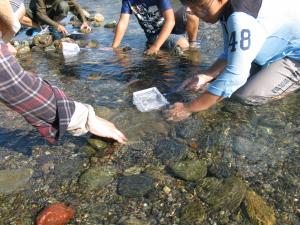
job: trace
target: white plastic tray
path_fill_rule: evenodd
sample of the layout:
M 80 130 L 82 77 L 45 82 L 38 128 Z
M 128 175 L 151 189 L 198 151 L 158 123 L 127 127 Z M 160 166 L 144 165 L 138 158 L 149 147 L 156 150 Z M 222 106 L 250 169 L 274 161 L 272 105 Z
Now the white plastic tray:
M 137 108 L 139 111 L 144 112 L 148 112 L 153 110 L 157 110 L 163 107 L 169 103 L 166 98 L 162 95 L 156 87 L 151 87 L 153 88 L 150 88 L 139 91 L 133 93 L 133 103 Z

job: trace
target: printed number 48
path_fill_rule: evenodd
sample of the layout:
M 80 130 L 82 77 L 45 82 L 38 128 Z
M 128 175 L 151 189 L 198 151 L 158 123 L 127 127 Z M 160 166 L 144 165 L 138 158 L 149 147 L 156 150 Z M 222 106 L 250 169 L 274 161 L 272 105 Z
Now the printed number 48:
M 241 31 L 240 48 L 240 49 L 244 50 L 248 50 L 250 48 L 251 42 L 251 38 L 250 40 L 251 35 L 250 30 L 246 29 L 244 29 Z M 236 45 L 239 43 L 236 40 L 236 31 L 233 31 L 230 36 L 229 43 L 229 47 L 231 47 L 231 52 L 237 51 L 236 50 Z

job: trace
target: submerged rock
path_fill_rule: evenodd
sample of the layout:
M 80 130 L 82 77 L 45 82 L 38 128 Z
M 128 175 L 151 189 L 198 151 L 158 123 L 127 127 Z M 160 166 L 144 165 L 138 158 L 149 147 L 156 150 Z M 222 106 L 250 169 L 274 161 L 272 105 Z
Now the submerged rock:
M 189 204 L 182 208 L 180 215 L 180 224 L 187 224 L 185 225 L 192 224 L 202 224 L 204 221 L 206 217 L 206 214 L 205 209 L 201 203 L 201 202 L 196 201 L 198 202 L 193 202 Z
M 122 50 L 124 51 L 122 52 L 126 52 L 131 50 L 133 49 L 129 46 L 125 46 Z
M 33 170 L 31 169 L 18 169 L 16 170 L 0 170 L 0 193 L 7 194 L 13 193 L 14 191 L 18 191 L 24 188 L 33 174 Z
M 36 220 L 36 224 L 39 225 L 64 225 L 68 223 L 74 216 L 75 215 L 75 211 L 72 208 L 68 207 L 67 208 L 64 204 L 58 203 L 56 203 L 49 206 L 42 211 L 41 214 L 39 214 Z
M 29 53 L 31 50 L 29 46 L 22 45 L 18 47 L 17 50 L 17 54 L 20 55 Z
M 105 28 L 116 28 L 117 24 L 118 23 L 114 20 L 115 21 L 112 21 L 104 25 Z
M 190 181 L 197 181 L 205 177 L 207 173 L 207 166 L 205 161 L 203 160 L 197 160 L 193 161 L 189 160 L 188 161 L 184 161 L 178 162 L 173 165 L 170 166 L 170 168 L 175 175 L 185 180 Z
M 44 48 L 49 46 L 53 43 L 53 39 L 52 35 L 48 34 L 42 34 L 40 35 L 36 35 L 33 39 L 33 43 L 36 47 L 37 46 L 41 48 Z
M 119 220 L 117 224 L 120 225 L 150 225 L 150 223 L 137 218 L 133 216 L 131 216 L 128 218 L 129 217 L 124 217 Z
M 119 179 L 118 184 L 117 190 L 120 195 L 127 197 L 141 197 L 149 193 L 154 187 L 154 182 L 152 178 L 148 176 L 143 174 L 138 174 L 140 175 L 135 175 L 122 177 Z
M 179 143 L 177 143 L 174 141 L 168 140 L 164 139 L 166 140 L 161 140 L 157 142 L 156 147 L 154 150 L 154 153 L 158 159 L 159 158 L 165 164 L 171 164 L 175 162 L 177 162 L 185 158 L 187 154 L 187 146 L 183 144 Z
M 115 174 L 116 176 L 117 171 L 115 168 L 108 166 L 100 166 L 102 167 L 97 167 L 88 169 L 85 173 L 82 174 L 79 180 L 79 184 L 84 188 L 86 188 L 90 190 L 93 190 L 101 188 L 109 184 L 113 181 Z
M 103 152 L 104 155 L 104 148 L 105 150 L 108 146 L 108 144 L 104 141 L 98 138 L 92 138 L 88 139 L 88 144 L 96 150 L 100 152 Z
M 224 163 L 222 162 L 218 163 L 213 163 L 213 164 L 209 166 L 208 170 L 209 174 L 214 176 L 218 178 L 225 178 L 229 177 L 233 175 L 233 171 Z
M 90 48 L 98 48 L 99 46 L 99 42 L 96 40 L 92 40 L 88 43 L 87 47 Z
M 274 210 L 270 207 L 267 204 L 262 198 L 253 191 L 247 191 L 245 198 L 245 202 L 244 200 L 246 210 L 251 222 L 255 225 L 272 225 L 276 224 L 276 219 Z
M 104 16 L 102 14 L 98 13 L 97 12 L 94 16 L 93 20 L 98 23 L 100 23 L 104 21 Z
M 200 182 L 197 188 L 197 193 L 200 198 L 212 207 L 212 210 L 216 211 L 219 210 L 227 210 L 230 212 L 232 212 L 239 207 L 241 203 L 244 199 L 247 188 L 243 181 L 236 177 L 231 177 L 223 180 L 222 182 L 215 178 L 207 178 Z

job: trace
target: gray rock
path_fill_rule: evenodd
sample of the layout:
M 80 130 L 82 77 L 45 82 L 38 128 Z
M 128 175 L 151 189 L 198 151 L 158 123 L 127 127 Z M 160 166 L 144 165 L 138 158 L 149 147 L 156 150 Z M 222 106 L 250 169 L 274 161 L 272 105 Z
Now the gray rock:
M 13 193 L 14 191 L 18 191 L 24 188 L 33 174 L 33 170 L 31 169 L 18 169 L 16 170 L 0 170 L 0 193 L 7 194 Z
M 157 142 L 156 147 L 154 150 L 154 153 L 158 159 L 159 158 L 165 164 L 171 164 L 175 162 L 177 162 L 185 158 L 187 154 L 187 146 L 183 144 L 174 142 L 174 141 L 164 139 Z
M 173 165 L 170 166 L 170 168 L 175 175 L 185 180 L 190 181 L 197 181 L 205 177 L 207 173 L 207 166 L 205 161 L 203 160 L 197 160 L 193 161 L 189 160 L 188 161 L 184 161 L 178 162 Z
M 233 171 L 224 163 L 222 162 L 218 163 L 213 163 L 213 164 L 209 166 L 208 170 L 209 174 L 214 176 L 218 178 L 225 178 L 229 177 L 233 175 Z
M 154 182 L 152 178 L 146 175 L 142 174 L 138 175 L 136 175 L 121 177 L 118 182 L 118 186 L 117 188 L 118 194 L 119 194 L 126 197 L 140 197 L 144 196 L 150 192 L 154 187 Z

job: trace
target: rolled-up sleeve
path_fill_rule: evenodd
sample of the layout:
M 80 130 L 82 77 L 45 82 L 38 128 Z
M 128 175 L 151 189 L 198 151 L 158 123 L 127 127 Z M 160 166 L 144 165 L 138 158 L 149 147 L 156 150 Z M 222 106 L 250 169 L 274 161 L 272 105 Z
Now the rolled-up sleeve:
M 227 65 L 224 71 L 218 76 L 216 80 L 212 82 L 208 88 L 209 92 L 215 95 L 225 97 L 230 97 L 232 94 L 246 83 L 249 76 L 252 62 L 255 58 L 259 52 L 266 38 L 266 33 L 263 28 L 259 24 L 256 19 L 249 15 L 245 13 L 240 12 L 236 12 L 231 15 L 228 19 L 226 25 L 226 32 L 224 32 L 224 43 L 228 45 L 223 47 L 225 48 L 224 54 L 222 54 L 221 58 L 227 58 Z

